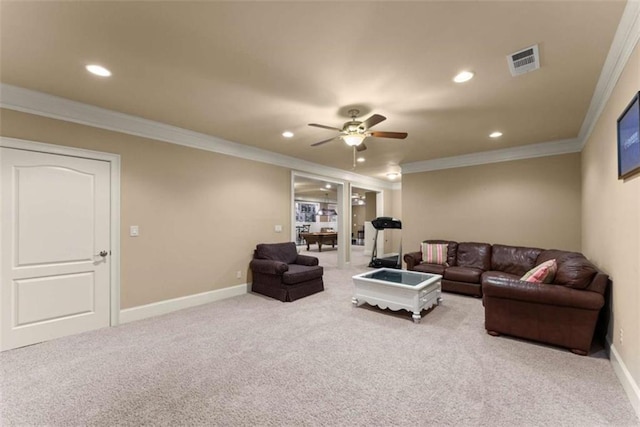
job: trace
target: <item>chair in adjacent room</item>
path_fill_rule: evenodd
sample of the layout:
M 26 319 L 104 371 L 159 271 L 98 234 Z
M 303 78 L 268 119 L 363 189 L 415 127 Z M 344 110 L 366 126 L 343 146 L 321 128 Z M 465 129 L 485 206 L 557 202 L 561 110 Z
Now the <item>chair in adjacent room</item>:
M 265 244 L 258 244 L 254 253 L 254 258 L 249 265 L 253 276 L 252 291 L 286 302 L 290 302 L 324 290 L 323 279 L 323 267 L 318 265 L 318 258 L 310 256 L 298 254 L 294 241 L 285 243 Z
M 300 227 L 298 231 L 298 239 L 297 244 L 302 244 L 306 243 L 302 235 L 310 232 L 310 224 L 304 224 L 300 226 L 298 227 Z

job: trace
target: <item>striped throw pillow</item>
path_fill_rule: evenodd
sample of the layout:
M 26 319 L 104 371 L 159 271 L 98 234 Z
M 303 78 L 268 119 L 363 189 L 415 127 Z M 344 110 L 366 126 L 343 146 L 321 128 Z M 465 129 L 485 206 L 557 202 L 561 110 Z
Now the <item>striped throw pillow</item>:
M 526 273 L 520 280 L 535 283 L 544 283 L 548 284 L 553 282 L 557 271 L 557 263 L 555 259 L 552 259 L 541 264 L 533 268 Z
M 421 245 L 422 258 L 422 262 L 430 264 L 436 264 L 448 266 L 447 262 L 448 244 L 432 244 L 423 242 Z

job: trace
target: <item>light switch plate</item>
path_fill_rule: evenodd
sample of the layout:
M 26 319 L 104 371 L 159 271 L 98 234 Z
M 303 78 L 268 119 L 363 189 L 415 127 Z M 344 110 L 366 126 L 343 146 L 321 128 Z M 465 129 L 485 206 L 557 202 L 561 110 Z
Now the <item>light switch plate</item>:
M 275 228 L 275 232 L 279 233 L 282 232 L 282 225 L 275 225 L 274 230 Z
M 139 235 L 139 226 L 135 225 L 131 225 L 133 226 L 130 226 L 130 236 L 133 237 L 138 237 Z

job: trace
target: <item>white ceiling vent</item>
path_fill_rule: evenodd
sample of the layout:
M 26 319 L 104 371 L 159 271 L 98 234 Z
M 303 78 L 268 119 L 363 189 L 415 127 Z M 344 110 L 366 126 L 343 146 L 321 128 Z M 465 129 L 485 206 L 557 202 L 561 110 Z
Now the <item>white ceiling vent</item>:
M 514 76 L 520 75 L 540 68 L 539 51 L 537 43 L 536 45 L 532 46 L 511 54 L 507 55 L 507 59 L 510 71 L 513 77 Z

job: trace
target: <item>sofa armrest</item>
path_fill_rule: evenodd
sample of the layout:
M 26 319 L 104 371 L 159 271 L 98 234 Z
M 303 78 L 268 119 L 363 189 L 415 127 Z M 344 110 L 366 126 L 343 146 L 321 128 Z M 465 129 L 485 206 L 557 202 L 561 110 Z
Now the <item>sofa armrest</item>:
M 250 268 L 254 273 L 258 273 L 276 275 L 281 275 L 289 269 L 288 264 L 280 261 L 269 260 L 261 259 L 253 259 L 250 263 Z
M 591 282 L 584 290 L 596 292 L 604 295 L 609 283 L 609 276 L 601 272 L 597 272 L 593 278 Z
M 516 300 L 539 304 L 572 307 L 590 310 L 598 310 L 604 306 L 604 297 L 600 293 L 584 290 L 579 290 L 559 285 L 533 283 L 514 279 L 504 278 L 490 278 L 485 280 L 482 286 L 483 298 L 497 298 L 509 300 Z
M 407 269 L 412 271 L 415 266 L 420 264 L 422 260 L 422 253 L 418 251 L 419 252 L 415 252 L 407 253 L 405 254 L 403 259 L 407 265 Z
M 299 254 L 296 259 L 294 263 L 299 265 L 310 266 L 316 266 L 320 263 L 317 257 L 302 255 Z

